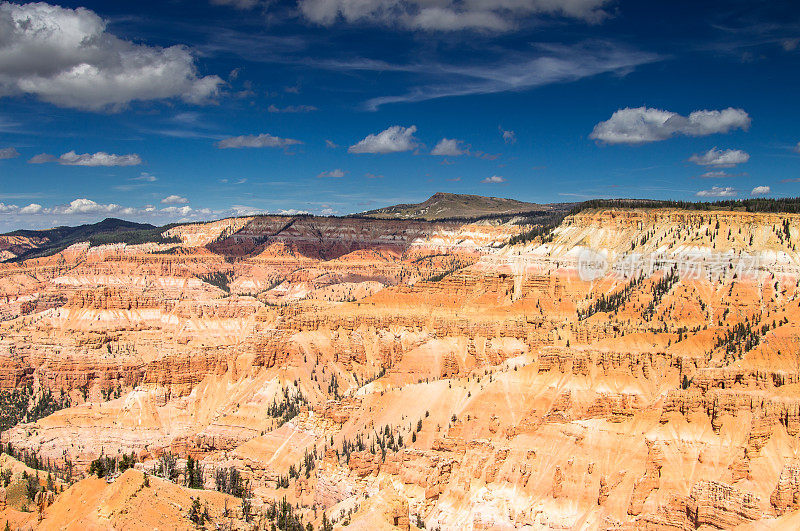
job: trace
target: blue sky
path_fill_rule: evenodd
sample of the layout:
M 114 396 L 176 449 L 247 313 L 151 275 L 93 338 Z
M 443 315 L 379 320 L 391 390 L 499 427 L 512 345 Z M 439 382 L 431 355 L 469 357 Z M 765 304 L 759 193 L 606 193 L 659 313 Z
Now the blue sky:
M 347 214 L 400 202 L 418 202 L 438 191 L 511 197 L 534 202 L 577 201 L 594 197 L 701 199 L 800 196 L 800 97 L 800 6 L 795 2 L 647 2 L 612 0 L 175 0 L 163 2 L 66 2 L 58 4 L 0 3 L 0 229 L 82 223 L 113 216 L 156 223 L 259 212 L 304 211 L 320 214 Z

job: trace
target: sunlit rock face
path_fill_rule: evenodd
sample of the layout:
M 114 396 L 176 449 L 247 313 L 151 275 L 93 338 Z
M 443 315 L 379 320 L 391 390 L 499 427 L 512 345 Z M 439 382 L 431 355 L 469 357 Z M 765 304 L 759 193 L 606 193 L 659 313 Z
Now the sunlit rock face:
M 98 246 L 78 243 L 52 256 L 0 265 L 0 388 L 6 391 L 29 389 L 32 397 L 50 396 L 54 406 L 3 431 L 2 440 L 58 466 L 71 462 L 75 485 L 47 502 L 41 518 L 28 524 L 54 527 L 72 510 L 89 526 L 126 526 L 125 513 L 157 511 L 159 495 L 188 510 L 186 459 L 198 460 L 206 490 L 216 490 L 216 471 L 235 469 L 252 490 L 253 513 L 267 510 L 271 501 L 285 499 L 317 527 L 323 518 L 359 529 L 446 529 L 579 528 L 598 529 L 795 528 L 800 522 L 800 416 L 798 243 L 800 218 L 791 215 L 651 209 L 601 209 L 568 216 L 548 238 L 507 246 L 506 241 L 528 229 L 511 221 L 470 223 L 289 216 L 239 218 L 170 228 L 170 243 Z M 134 453 L 139 469 L 122 474 L 117 485 L 85 477 L 93 459 Z M 156 478 L 147 504 L 130 495 L 165 454 L 177 456 L 179 473 L 170 483 Z M 237 497 L 204 493 L 212 518 L 220 518 L 230 502 L 232 527 L 247 525 Z M 20 253 L 38 242 L 3 240 L 0 252 Z

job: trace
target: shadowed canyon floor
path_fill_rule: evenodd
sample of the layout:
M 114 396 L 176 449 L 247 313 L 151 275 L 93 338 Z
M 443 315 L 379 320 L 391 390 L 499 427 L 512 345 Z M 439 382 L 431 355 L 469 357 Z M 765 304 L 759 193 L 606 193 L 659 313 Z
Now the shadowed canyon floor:
M 151 243 L 73 244 L 56 254 L 0 265 L 0 379 L 4 410 L 2 469 L 10 471 L 0 496 L 0 518 L 19 528 L 269 528 L 271 523 L 374 529 L 785 529 L 800 526 L 800 270 L 799 215 L 655 208 L 597 208 L 568 215 L 551 233 L 528 240 L 518 219 L 471 222 L 264 216 L 171 227 Z M 3 236 L 0 246 L 10 258 L 42 244 L 30 236 Z

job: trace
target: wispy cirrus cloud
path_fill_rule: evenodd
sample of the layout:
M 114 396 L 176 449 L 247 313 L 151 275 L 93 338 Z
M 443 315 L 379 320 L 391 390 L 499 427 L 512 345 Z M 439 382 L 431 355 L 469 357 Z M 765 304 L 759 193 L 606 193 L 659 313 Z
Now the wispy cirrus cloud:
M 517 140 L 515 131 L 511 130 L 506 130 L 499 126 L 498 128 L 505 143 L 508 144 L 515 144 Z
M 324 171 L 317 175 L 318 178 L 341 178 L 345 176 L 346 172 L 340 169 L 336 169 L 328 171 Z
M 278 107 L 272 103 L 268 108 L 268 112 L 273 113 L 307 113 L 319 110 L 317 107 L 310 105 L 291 105 L 283 107 Z
M 574 45 L 540 44 L 533 46 L 533 51 L 519 52 L 506 52 L 494 60 L 475 60 L 466 64 L 438 63 L 423 63 L 395 64 L 367 59 L 344 61 L 322 61 L 315 63 L 318 67 L 341 70 L 359 70 L 409 72 L 423 76 L 430 81 L 412 88 L 403 94 L 392 96 L 381 96 L 367 100 L 363 106 L 368 110 L 376 110 L 383 105 L 395 103 L 410 103 L 450 97 L 520 91 L 558 83 L 566 83 L 606 73 L 623 75 L 642 65 L 659 61 L 662 57 L 656 54 L 634 50 L 610 41 L 592 41 Z
M 251 9 L 263 3 L 262 0 L 210 0 L 210 3 L 214 5 L 227 6 L 242 10 Z

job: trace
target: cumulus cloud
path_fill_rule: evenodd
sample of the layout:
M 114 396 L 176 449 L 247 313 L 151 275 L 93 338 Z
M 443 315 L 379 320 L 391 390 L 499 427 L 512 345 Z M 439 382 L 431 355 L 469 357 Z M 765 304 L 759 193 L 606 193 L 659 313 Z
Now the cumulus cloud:
M 464 1 L 452 0 L 359 0 L 300 0 L 301 11 L 308 20 L 318 24 L 330 26 L 340 20 L 350 23 L 367 23 L 388 26 L 398 26 L 405 29 L 431 31 L 446 31 L 475 30 L 501 32 L 513 29 L 522 18 L 540 15 L 545 15 L 577 19 L 590 23 L 598 23 L 610 15 L 604 8 L 611 0 L 470 0 Z
M 34 203 L 32 203 L 19 210 L 20 214 L 27 215 L 33 215 L 41 213 L 43 209 L 42 205 Z
M 345 176 L 346 172 L 340 169 L 333 169 L 335 170 L 321 172 L 317 177 L 320 178 L 324 178 L 328 177 L 333 178 L 341 178 Z
M 243 205 L 233 205 L 231 208 L 235 216 L 248 216 L 262 214 L 267 212 L 264 210 L 249 206 Z
M 198 221 L 236 216 L 263 214 L 270 212 L 255 207 L 240 205 L 234 205 L 226 209 L 194 208 L 185 203 L 158 207 L 149 204 L 139 207 L 124 206 L 116 203 L 102 203 L 86 198 L 78 198 L 68 203 L 48 207 L 33 203 L 21 208 L 17 205 L 0 203 L 0 226 L 6 230 L 13 230 L 21 228 L 37 228 L 93 222 L 109 216 L 114 216 L 162 225 L 171 221 Z M 302 210 L 288 209 L 278 213 L 294 215 L 309 213 Z M 323 210 L 324 214 L 336 213 L 335 211 Z M 322 205 L 326 210 L 330 205 Z
M 189 202 L 187 198 L 177 195 L 173 194 L 165 197 L 161 201 L 162 204 L 185 204 Z
M 506 182 L 506 181 L 505 177 L 495 175 L 490 177 L 485 178 L 480 182 L 483 183 L 494 184 L 498 184 Z
M 723 187 L 713 186 L 711 189 L 698 191 L 695 196 L 702 197 L 733 197 L 738 195 L 738 191 L 731 187 Z
M 737 175 L 730 174 L 723 170 L 714 170 L 703 173 L 700 177 L 703 178 L 723 178 L 734 177 Z
M 20 156 L 19 152 L 13 147 L 8 147 L 6 148 L 0 148 L 0 160 L 6 159 L 10 159 L 15 158 Z
M 738 164 L 749 162 L 750 155 L 742 150 L 734 149 L 719 150 L 715 147 L 702 154 L 694 154 L 688 160 L 698 165 L 722 167 L 732 167 Z
M 383 154 L 410 151 L 416 148 L 419 144 L 417 140 L 413 135 L 417 131 L 417 127 L 413 125 L 409 127 L 393 126 L 377 134 L 371 134 L 356 144 L 351 146 L 348 151 L 357 154 L 369 153 L 376 154 Z
M 442 138 L 437 144 L 431 152 L 432 155 L 441 156 L 458 156 L 468 154 L 470 150 L 461 148 L 462 140 Z
M 72 201 L 66 205 L 60 205 L 48 210 L 53 213 L 60 214 L 83 214 L 110 213 L 117 212 L 123 208 L 119 205 L 114 203 L 102 204 L 86 198 L 80 198 Z
M 309 105 L 291 105 L 284 107 L 280 108 L 273 104 L 268 107 L 268 112 L 273 113 L 305 113 L 312 112 L 318 110 L 317 107 Z
M 159 47 L 133 43 L 119 38 L 106 31 L 106 22 L 91 10 L 84 8 L 70 9 L 43 3 L 17 4 L 2 2 L 0 9 L 0 96 L 30 95 L 59 106 L 96 111 L 121 109 L 131 102 L 177 98 L 193 103 L 203 103 L 216 96 L 223 81 L 217 76 L 199 76 L 192 53 L 184 46 Z
M 78 154 L 74 151 L 70 151 L 60 156 L 57 160 L 59 164 L 64 165 L 102 167 L 139 165 L 143 162 L 138 154 L 115 155 L 104 152 Z
M 751 194 L 752 196 L 766 195 L 770 193 L 770 188 L 771 187 L 762 185 L 763 186 L 757 186 L 752 189 Z
M 177 214 L 185 216 L 192 212 L 192 208 L 187 205 L 180 207 L 176 206 L 172 206 L 163 208 L 160 212 L 167 214 Z
M 28 163 L 35 164 L 40 164 L 52 162 L 56 160 L 54 156 L 46 153 L 42 153 L 32 156 L 28 161 Z
M 609 120 L 598 123 L 590 134 L 590 138 L 606 144 L 640 144 L 665 140 L 677 135 L 694 136 L 705 136 L 718 133 L 726 133 L 735 129 L 747 130 L 751 122 L 749 115 L 741 109 L 728 108 L 723 110 L 701 110 L 692 112 L 686 117 L 673 112 L 644 107 L 621 109 L 613 113 Z
M 99 167 L 126 166 L 141 165 L 142 161 L 141 157 L 137 154 L 116 155 L 103 152 L 79 154 L 73 150 L 63 154 L 58 158 L 52 155 L 46 153 L 42 153 L 29 158 L 28 163 L 35 164 L 40 164 L 53 162 L 57 162 L 62 165 Z
M 228 138 L 219 141 L 216 145 L 219 149 L 238 148 L 262 148 L 266 147 L 275 148 L 286 148 L 295 145 L 303 144 L 299 140 L 288 138 L 282 138 L 267 134 L 260 134 L 258 135 L 247 135 Z

